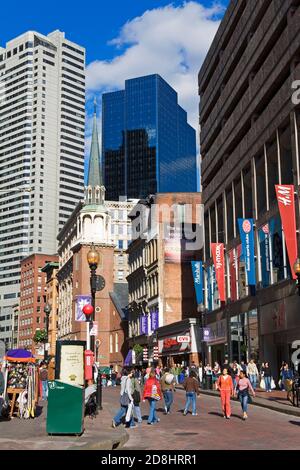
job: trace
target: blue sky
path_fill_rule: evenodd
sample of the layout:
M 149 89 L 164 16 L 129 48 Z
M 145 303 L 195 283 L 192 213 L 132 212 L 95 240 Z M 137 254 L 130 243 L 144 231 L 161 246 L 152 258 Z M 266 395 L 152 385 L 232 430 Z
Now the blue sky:
M 224 13 L 229 0 L 176 0 L 172 2 L 164 0 L 91 0 L 84 2 L 65 0 L 46 2 L 34 0 L 27 2 L 16 0 L 12 3 L 2 1 L 1 12 L 0 45 L 4 46 L 6 42 L 28 30 L 35 30 L 45 35 L 56 29 L 64 31 L 67 38 L 85 47 L 87 55 L 87 83 L 86 160 L 88 156 L 91 136 L 92 120 L 92 102 L 95 95 L 99 104 L 99 131 L 101 140 L 101 96 L 103 92 L 124 88 L 125 79 L 154 73 L 158 73 L 178 92 L 179 104 L 187 111 L 189 123 L 196 129 L 198 125 L 198 112 L 199 98 L 197 92 L 197 75 Z

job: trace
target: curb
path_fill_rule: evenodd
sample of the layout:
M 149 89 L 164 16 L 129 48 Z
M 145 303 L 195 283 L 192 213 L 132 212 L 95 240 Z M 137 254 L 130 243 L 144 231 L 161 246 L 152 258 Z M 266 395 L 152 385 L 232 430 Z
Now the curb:
M 280 409 L 277 407 L 273 405 L 268 403 L 260 402 L 253 400 L 253 401 L 250 405 L 257 406 L 281 413 L 293 416 L 300 417 L 300 409 L 295 408 L 297 407 L 292 407 L 292 405 L 290 409 L 283 408 L 285 409 Z M 213 391 L 201 389 L 200 395 L 201 394 L 202 394 L 215 397 L 219 397 L 219 395 Z M 235 402 L 239 400 L 236 398 L 232 398 Z M 179 387 L 175 387 L 179 390 L 183 390 L 183 389 Z
M 129 435 L 124 429 L 124 432 L 120 432 L 114 437 L 109 438 L 105 438 L 101 440 L 93 439 L 92 441 L 82 445 L 71 446 L 66 450 L 114 450 L 122 448 L 126 443 L 129 439 Z

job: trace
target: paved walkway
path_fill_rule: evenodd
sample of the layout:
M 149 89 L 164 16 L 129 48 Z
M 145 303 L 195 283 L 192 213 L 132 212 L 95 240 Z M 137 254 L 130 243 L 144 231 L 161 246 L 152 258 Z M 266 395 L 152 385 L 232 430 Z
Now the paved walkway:
M 95 419 L 85 418 L 84 422 L 85 430 L 81 436 L 47 436 L 46 429 L 47 402 L 41 400 L 38 409 L 38 416 L 33 419 L 20 419 L 16 417 L 9 421 L 0 421 L 0 449 L 19 450 L 43 450 L 47 449 L 52 450 L 62 450 L 71 449 L 75 450 L 88 449 L 96 449 L 109 450 L 118 446 L 122 446 L 128 439 L 128 435 L 123 427 L 116 430 L 111 429 L 111 415 L 105 393 L 103 404 L 103 409 Z

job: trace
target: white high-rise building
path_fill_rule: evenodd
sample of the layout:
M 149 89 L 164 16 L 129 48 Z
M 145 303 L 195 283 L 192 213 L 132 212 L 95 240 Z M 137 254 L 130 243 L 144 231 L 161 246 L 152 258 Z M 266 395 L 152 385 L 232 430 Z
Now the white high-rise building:
M 12 307 L 19 295 L 20 273 L 20 260 L 32 253 L 54 254 L 57 250 L 57 234 L 68 218 L 84 193 L 84 138 L 85 116 L 85 49 L 66 39 L 63 32 L 55 31 L 45 36 L 32 30 L 6 43 L 6 48 L 0 48 L 0 340 L 4 339 L 9 347 Z M 31 188 L 31 192 L 24 192 L 21 188 Z

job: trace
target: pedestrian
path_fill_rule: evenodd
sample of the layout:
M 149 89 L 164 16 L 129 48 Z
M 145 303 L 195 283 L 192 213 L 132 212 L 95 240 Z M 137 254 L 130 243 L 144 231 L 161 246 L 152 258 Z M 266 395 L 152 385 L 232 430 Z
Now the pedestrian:
M 246 376 L 247 374 L 247 365 L 245 361 L 243 360 L 242 360 L 240 365 L 241 369 L 245 374 Z
M 192 363 L 189 368 L 190 371 L 194 371 L 198 377 L 198 368 L 194 361 L 192 361 Z
M 221 402 L 223 413 L 223 417 L 227 419 L 230 419 L 231 413 L 230 398 L 235 395 L 234 394 L 233 381 L 231 377 L 228 373 L 228 369 L 225 367 L 222 372 L 222 374 L 219 378 L 217 383 L 217 387 L 219 391 L 220 389 Z
M 190 405 L 192 405 L 192 415 L 197 417 L 196 400 L 197 394 L 198 396 L 200 392 L 199 388 L 200 388 L 199 380 L 198 382 L 197 377 L 195 371 L 191 370 L 189 376 L 185 380 L 183 384 L 183 386 L 186 392 L 186 402 L 184 410 L 183 415 L 187 415 L 189 411 Z
M 48 371 L 46 362 L 44 362 L 41 364 L 40 373 L 40 380 L 42 384 L 42 400 L 47 400 L 48 394 Z
M 252 358 L 248 364 L 247 369 L 247 374 L 252 386 L 255 392 L 257 386 L 257 382 L 259 375 L 258 369 L 256 364 L 253 358 Z
M 115 370 L 113 369 L 112 368 L 111 374 L 111 378 L 112 386 L 115 387 L 116 387 L 117 374 Z
M 176 381 L 175 378 L 174 374 L 171 373 L 170 369 L 166 367 L 164 370 L 164 374 L 162 375 L 161 382 L 161 388 L 163 395 L 165 403 L 165 414 L 170 414 L 171 406 L 173 402 L 174 397 L 173 395 L 175 388 Z
M 4 376 L 2 370 L 2 364 L 0 361 L 0 420 L 2 417 L 2 411 L 4 403 L 5 397 L 4 395 L 5 391 L 5 381 Z
M 287 363 L 286 362 L 281 373 L 281 386 L 283 386 L 283 390 L 289 393 L 292 387 L 293 376 L 293 372 L 292 371 Z
M 207 385 L 207 389 L 212 389 L 212 382 L 213 372 L 211 367 L 210 364 L 207 364 L 205 367 L 205 374 Z
M 155 371 L 156 370 L 152 369 L 149 374 L 149 378 L 148 378 L 144 388 L 143 397 L 143 401 L 148 400 L 149 406 L 149 414 L 147 422 L 148 425 L 152 425 L 160 421 L 156 414 L 156 404 L 162 397 L 160 382 L 157 380 Z
M 121 381 L 120 400 L 120 408 L 115 416 L 112 421 L 112 427 L 114 428 L 120 424 L 123 417 L 127 415 L 129 405 L 133 406 L 133 401 L 131 379 L 133 375 L 133 371 L 128 372 L 127 370 L 123 370 Z M 133 414 L 129 426 L 135 427 L 134 426 Z
M 234 363 L 232 365 L 231 376 L 233 381 L 233 385 L 235 389 L 236 388 L 237 380 L 239 376 L 239 370 L 236 361 L 234 361 Z
M 253 396 L 255 396 L 255 392 L 252 386 L 250 381 L 246 376 L 245 371 L 241 370 L 238 377 L 237 382 L 236 390 L 237 392 L 237 396 L 241 404 L 242 409 L 243 413 L 243 420 L 246 420 L 248 417 L 247 413 L 248 409 L 249 395 L 249 391 L 251 392 Z
M 261 375 L 263 379 L 265 384 L 265 388 L 266 392 L 271 392 L 272 390 L 271 385 L 272 375 L 269 361 L 265 362 L 263 367 L 261 369 Z
M 142 423 L 142 419 L 140 406 L 141 398 L 141 390 L 140 381 L 138 377 L 135 373 L 131 380 L 133 403 L 134 408 L 133 411 L 138 423 Z
M 221 369 L 219 364 L 217 363 L 219 362 L 215 362 L 214 365 L 212 377 L 212 381 L 213 389 L 216 390 L 217 390 L 217 384 L 216 386 L 219 377 L 221 374 Z

